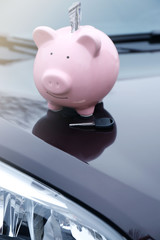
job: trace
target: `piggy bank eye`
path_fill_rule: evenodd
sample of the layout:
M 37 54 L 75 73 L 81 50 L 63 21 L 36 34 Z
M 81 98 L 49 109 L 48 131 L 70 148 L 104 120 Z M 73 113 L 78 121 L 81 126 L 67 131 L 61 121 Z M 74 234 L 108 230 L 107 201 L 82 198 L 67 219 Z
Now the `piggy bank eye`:
M 53 52 L 51 52 L 50 55 L 53 55 Z
M 68 56 L 65 58 L 69 59 L 71 57 Z

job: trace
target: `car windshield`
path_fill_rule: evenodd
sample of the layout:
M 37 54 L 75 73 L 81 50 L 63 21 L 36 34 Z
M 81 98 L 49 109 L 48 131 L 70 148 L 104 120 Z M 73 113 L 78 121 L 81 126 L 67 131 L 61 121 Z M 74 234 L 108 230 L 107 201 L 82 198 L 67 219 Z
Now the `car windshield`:
M 126 0 L 81 0 L 82 8 L 82 16 L 81 25 L 92 25 L 110 35 L 115 35 L 119 34 L 147 32 L 160 29 L 160 0 L 136 0 L 132 1 Z M 32 32 L 34 28 L 40 25 L 46 25 L 56 29 L 60 28 L 69 24 L 68 9 L 72 4 L 74 0 L 61 1 L 57 0 L 39 0 L 29 1 L 25 0 L 21 1 L 17 0 L 2 0 L 0 10 L 0 30 L 1 34 L 4 33 L 14 36 L 19 36 L 32 37 Z

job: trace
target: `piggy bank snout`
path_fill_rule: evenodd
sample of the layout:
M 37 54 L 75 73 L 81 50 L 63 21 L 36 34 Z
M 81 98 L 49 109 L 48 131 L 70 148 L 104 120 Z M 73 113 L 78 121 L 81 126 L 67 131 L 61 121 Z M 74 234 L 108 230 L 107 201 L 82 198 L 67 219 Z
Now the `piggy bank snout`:
M 57 95 L 68 93 L 71 87 L 71 80 L 70 76 L 66 73 L 62 71 L 52 70 L 53 71 L 49 71 L 45 72 L 45 73 L 42 78 L 42 83 L 47 92 L 48 92 L 55 94 L 59 94 Z

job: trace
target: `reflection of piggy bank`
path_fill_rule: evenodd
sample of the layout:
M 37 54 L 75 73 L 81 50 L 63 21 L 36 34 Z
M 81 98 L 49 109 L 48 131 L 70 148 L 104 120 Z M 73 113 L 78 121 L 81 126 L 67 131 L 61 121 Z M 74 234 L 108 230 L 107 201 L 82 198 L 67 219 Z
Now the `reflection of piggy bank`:
M 119 67 L 119 60 L 117 50 L 109 37 L 102 32 L 90 26 L 83 26 L 73 33 L 71 33 L 71 27 L 66 27 L 56 31 L 48 27 L 39 27 L 34 30 L 33 37 L 38 48 L 38 52 L 35 60 L 34 69 L 34 77 L 35 83 L 40 93 L 48 102 L 49 109 L 57 111 L 61 109 L 64 106 L 74 108 L 81 115 L 88 116 L 93 114 L 95 106 L 112 88 L 117 78 Z
M 105 148 L 109 147 L 115 140 L 117 132 L 116 123 L 110 128 L 103 129 L 97 129 L 93 127 L 75 128 L 69 127 L 69 123 L 81 121 L 85 122 L 89 119 L 93 120 L 93 116 L 89 118 L 84 118 L 80 116 L 72 109 L 63 107 L 63 110 L 56 113 L 52 111 L 48 111 L 46 115 L 40 119 L 38 121 L 33 128 L 33 134 L 53 146 L 60 149 L 85 162 L 88 162 L 98 158 L 103 152 Z M 103 107 L 103 102 L 96 105 L 94 113 L 94 119 L 103 118 L 109 118 L 113 119 L 109 112 L 106 111 Z

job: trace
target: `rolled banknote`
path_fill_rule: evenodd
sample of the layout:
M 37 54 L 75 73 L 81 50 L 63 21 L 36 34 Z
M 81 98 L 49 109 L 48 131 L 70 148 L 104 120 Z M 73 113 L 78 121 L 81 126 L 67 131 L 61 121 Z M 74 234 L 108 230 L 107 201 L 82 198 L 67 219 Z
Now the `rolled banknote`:
M 69 6 L 68 13 L 69 11 L 69 15 L 71 26 L 71 32 L 73 32 L 77 30 L 78 30 L 80 24 L 81 16 L 81 2 L 76 2 L 72 4 L 70 8 Z

